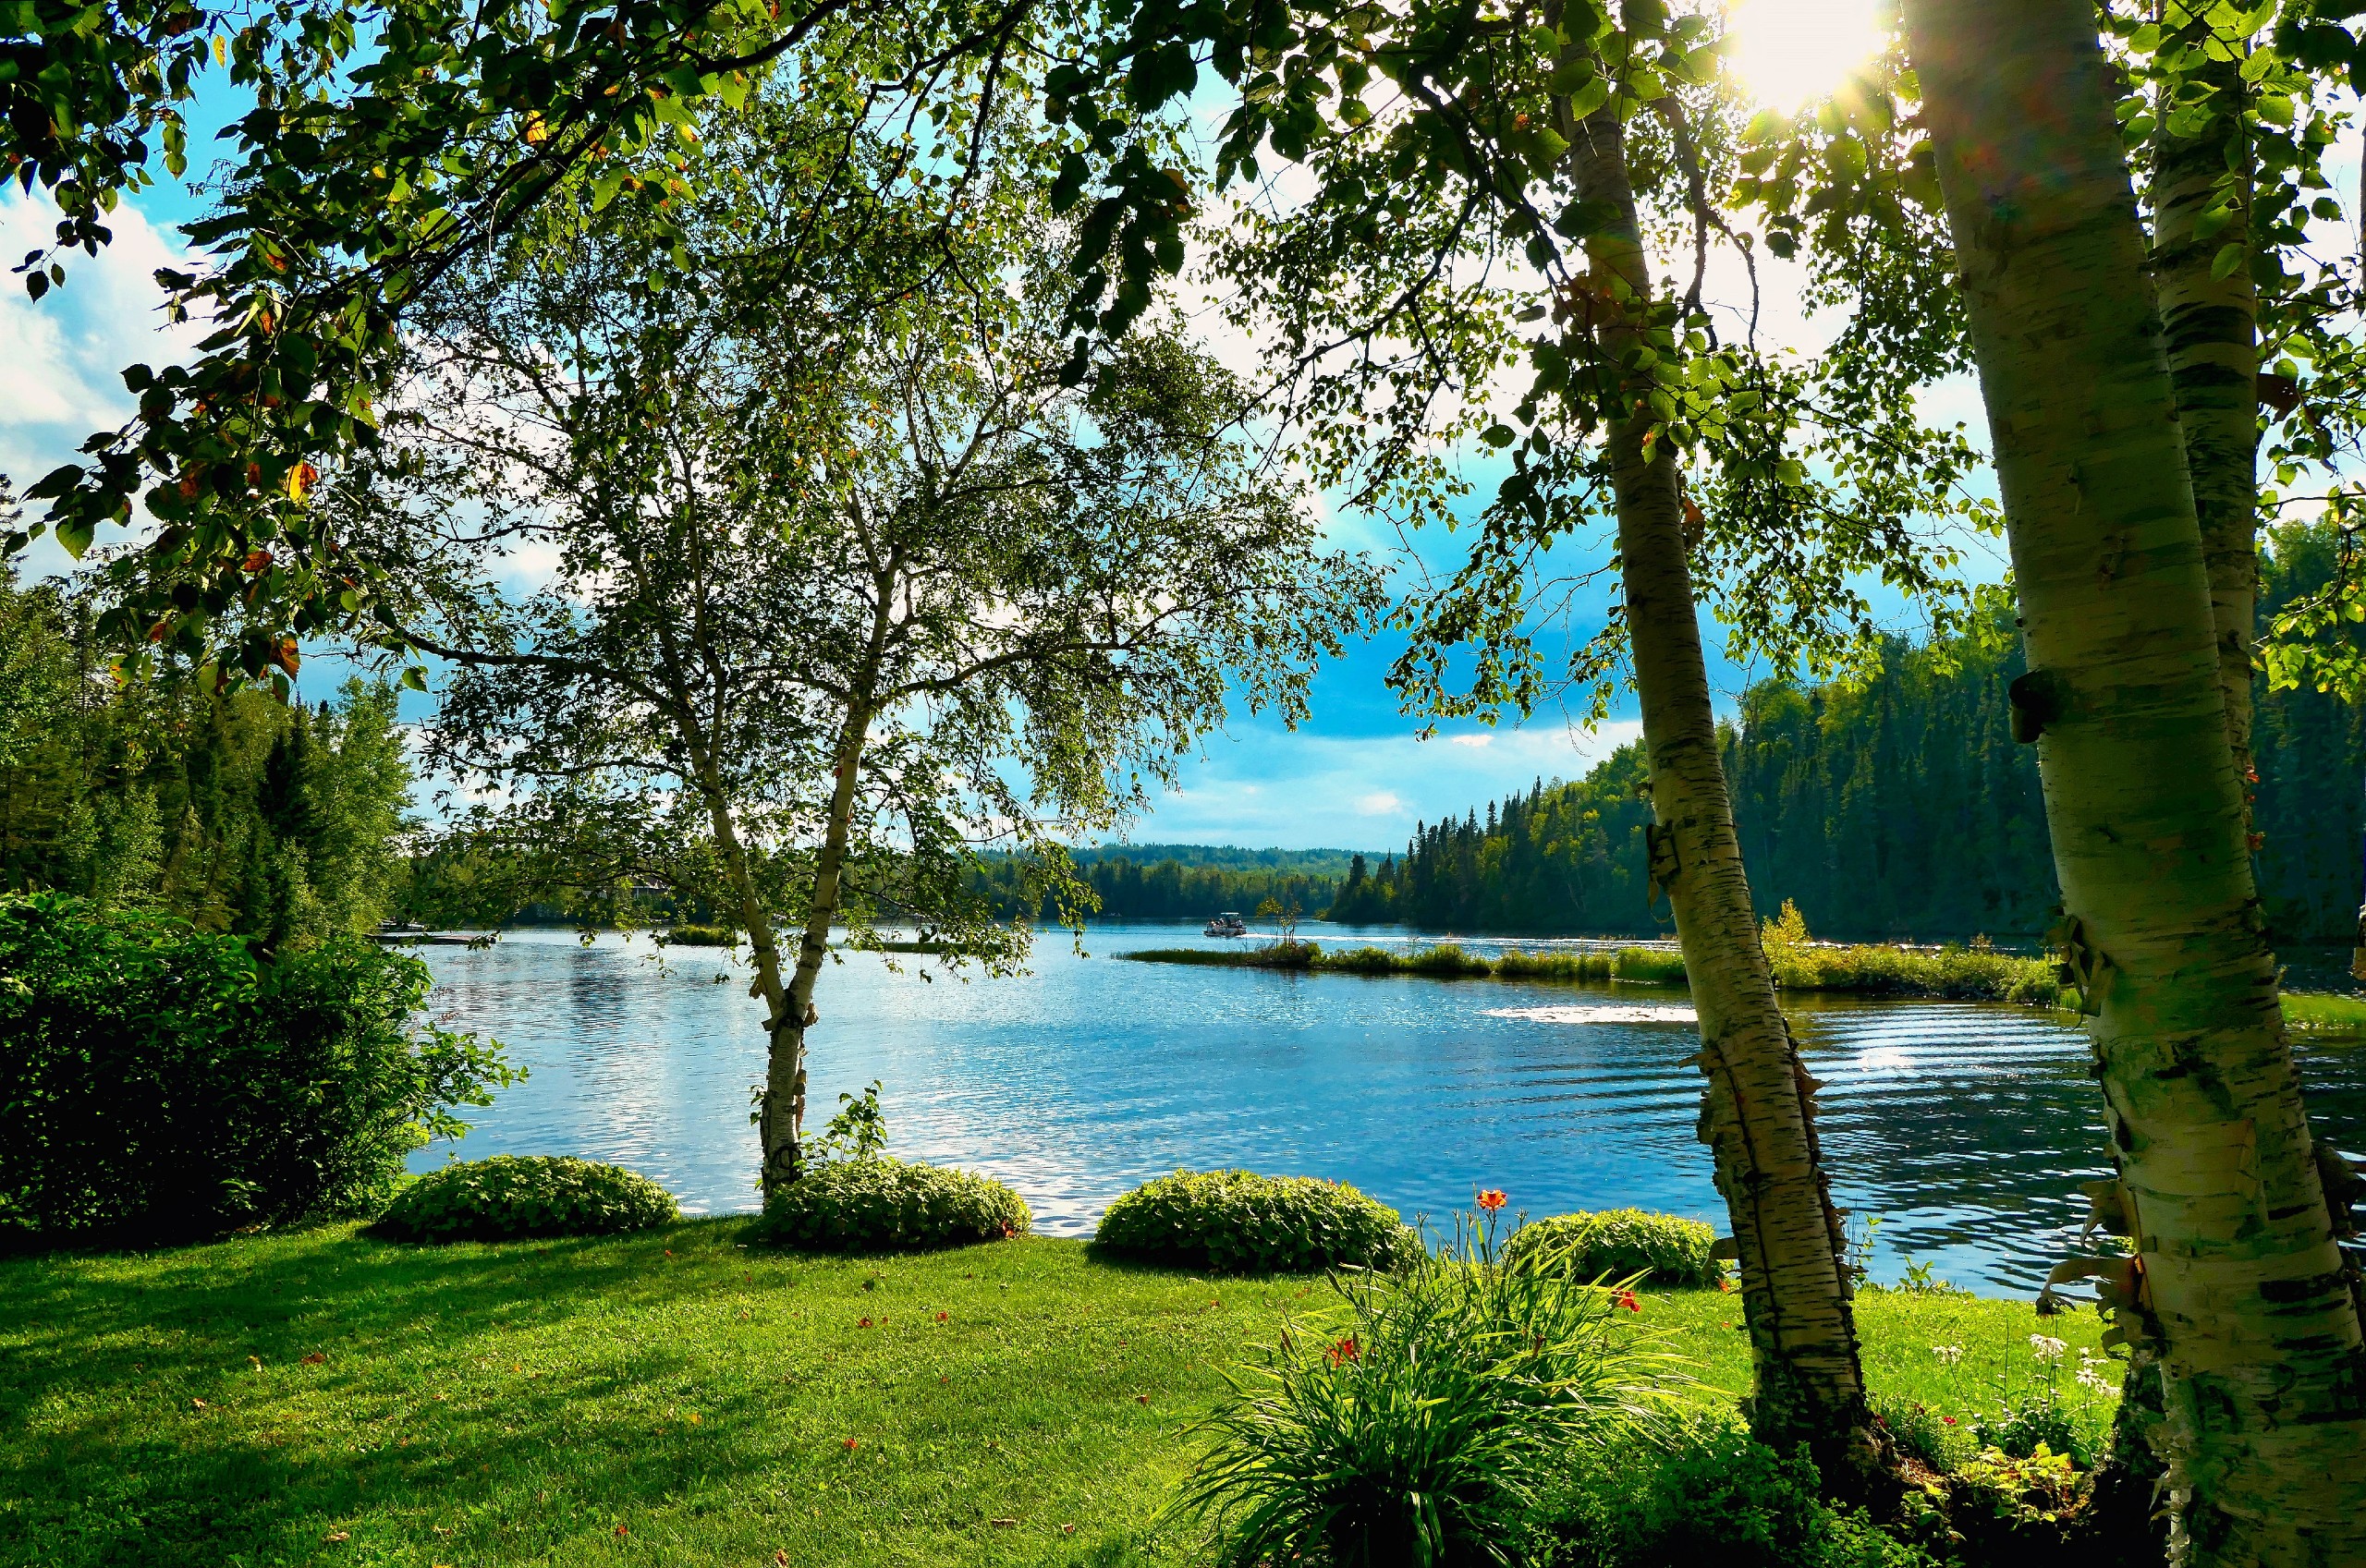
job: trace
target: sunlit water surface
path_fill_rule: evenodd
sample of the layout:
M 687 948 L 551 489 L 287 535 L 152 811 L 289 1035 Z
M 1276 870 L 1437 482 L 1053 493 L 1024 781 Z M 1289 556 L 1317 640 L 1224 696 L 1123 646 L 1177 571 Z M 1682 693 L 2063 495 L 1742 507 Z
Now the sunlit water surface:
M 924 961 L 852 954 L 823 973 L 811 1046 L 815 1124 L 848 1091 L 880 1078 L 895 1154 L 986 1172 L 1017 1186 L 1046 1233 L 1086 1235 L 1109 1200 L 1144 1179 L 1179 1168 L 1244 1167 L 1348 1180 L 1412 1216 L 1445 1217 L 1491 1186 L 1533 1215 L 1632 1204 L 1723 1222 L 1706 1150 L 1694 1137 L 1701 1087 L 1691 1025 L 1648 1015 L 1684 1000 L 1682 991 L 1301 975 L 1114 961 L 1130 948 L 1219 944 L 1191 927 L 1138 924 L 1092 930 L 1079 956 L 1061 932 L 1041 942 L 1030 975 L 1006 980 L 921 978 Z M 1838 1202 L 1860 1220 L 1879 1218 L 1874 1272 L 1894 1279 L 1910 1258 L 1967 1286 L 2026 1292 L 2066 1250 L 2086 1209 L 2077 1184 L 2107 1173 L 2084 1039 L 2053 1014 L 2001 1004 L 1805 1002 L 1793 1017 L 1821 1091 L 1821 1133 Z M 477 1115 L 463 1153 L 566 1153 L 620 1162 L 663 1183 L 692 1214 L 753 1209 L 756 1155 L 749 1091 L 762 1075 L 762 1009 L 747 995 L 748 970 L 717 951 L 676 949 L 661 966 L 647 941 L 520 930 L 488 950 L 421 949 L 436 976 L 435 1006 L 458 1026 L 495 1035 L 531 1076 Z M 2366 1047 L 2302 1044 L 2311 1110 L 2344 1149 L 2366 1148 Z M 1402 934 L 1319 929 L 1326 943 Z M 1586 1021 L 1591 1003 L 1616 1003 L 1616 1021 Z M 413 1157 L 416 1169 L 446 1158 L 441 1145 Z

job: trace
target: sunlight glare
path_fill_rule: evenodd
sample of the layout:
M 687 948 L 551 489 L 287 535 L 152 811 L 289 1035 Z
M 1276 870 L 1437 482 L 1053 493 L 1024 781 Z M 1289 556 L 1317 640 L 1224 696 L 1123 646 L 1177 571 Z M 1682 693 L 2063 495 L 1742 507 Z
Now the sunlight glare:
M 1832 93 L 1878 52 L 1882 40 L 1875 18 L 1878 0 L 1734 0 L 1727 17 L 1733 39 L 1732 67 L 1754 99 L 1771 107 L 1790 111 Z

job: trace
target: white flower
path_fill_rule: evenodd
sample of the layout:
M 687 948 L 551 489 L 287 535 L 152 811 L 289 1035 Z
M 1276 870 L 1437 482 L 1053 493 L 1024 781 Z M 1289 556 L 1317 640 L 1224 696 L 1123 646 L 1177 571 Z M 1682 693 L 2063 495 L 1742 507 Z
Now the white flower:
M 1959 1362 L 1963 1354 L 1963 1348 L 1959 1345 L 1935 1345 L 1931 1348 L 1943 1365 L 1953 1367 Z
M 2047 1361 L 2057 1361 L 2067 1351 L 2067 1343 L 2062 1339 L 2033 1333 L 2029 1336 L 2033 1354 L 2037 1358 Z
M 2094 1369 L 2093 1365 L 2082 1362 L 2077 1373 L 2077 1381 L 2081 1385 L 2099 1392 L 2108 1392 L 2111 1386 L 2108 1380 Z

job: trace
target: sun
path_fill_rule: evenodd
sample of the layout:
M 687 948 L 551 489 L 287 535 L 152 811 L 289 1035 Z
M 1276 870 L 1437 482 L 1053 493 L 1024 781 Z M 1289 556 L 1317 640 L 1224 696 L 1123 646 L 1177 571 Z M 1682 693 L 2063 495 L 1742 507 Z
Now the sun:
M 1744 86 L 1755 100 L 1771 107 L 1790 111 L 1832 93 L 1877 53 L 1883 41 L 1876 17 L 1878 0 L 1733 0 L 1727 14 L 1733 42 L 1732 65 Z

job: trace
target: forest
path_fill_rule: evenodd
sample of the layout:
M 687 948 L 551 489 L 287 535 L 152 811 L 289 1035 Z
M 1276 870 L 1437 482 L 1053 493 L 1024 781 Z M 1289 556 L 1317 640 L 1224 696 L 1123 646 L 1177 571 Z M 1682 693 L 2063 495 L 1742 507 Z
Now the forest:
M 1888 638 L 1863 675 L 1819 684 L 1774 679 L 1752 687 L 1719 739 L 1755 906 L 1768 918 L 1793 902 L 1816 933 L 1852 939 L 2040 938 L 2053 923 L 2058 898 L 2035 757 L 2011 738 L 2006 688 L 2025 667 L 2006 612 L 1982 629 L 1921 647 Z M 1627 746 L 1576 782 L 1540 783 L 1456 820 L 1422 825 L 1405 852 L 1351 870 L 1324 918 L 1345 924 L 1397 921 L 1423 929 L 1560 935 L 1633 935 L 1652 929 L 1643 829 L 1652 813 L 1636 790 L 1645 770 L 1640 748 Z M 2358 849 L 2366 789 L 2366 740 L 2355 705 L 2307 685 L 2276 687 L 2263 672 L 2253 682 L 2255 876 L 2271 932 L 2286 942 L 2348 942 L 2362 896 Z M 2322 524 L 2279 529 L 2262 555 L 2261 614 L 2321 594 L 2334 575 L 2340 539 Z
M 1177 845 L 1147 844 L 1070 850 L 1069 855 L 1097 901 L 1092 913 L 1104 919 L 1201 920 L 1226 909 L 1248 915 L 1267 900 L 1313 915 L 1333 905 L 1357 855 L 1336 850 L 1284 851 Z M 1023 915 L 1038 922 L 1057 918 L 1057 910 L 1047 899 L 1030 900 L 1019 888 L 1019 868 L 1005 857 L 987 857 L 976 873 L 979 884 L 1006 915 Z

